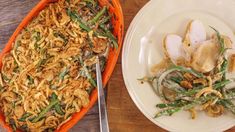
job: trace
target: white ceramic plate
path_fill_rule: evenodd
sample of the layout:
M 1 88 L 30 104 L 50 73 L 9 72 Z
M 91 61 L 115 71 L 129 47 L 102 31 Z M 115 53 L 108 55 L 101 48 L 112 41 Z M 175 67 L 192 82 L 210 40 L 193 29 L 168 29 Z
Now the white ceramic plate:
M 155 105 L 161 102 L 158 96 L 154 92 L 149 84 L 140 84 L 137 79 L 147 75 L 151 75 L 150 69 L 155 64 L 161 61 L 163 57 L 162 46 L 162 40 L 165 35 L 169 33 L 176 33 L 183 36 L 188 22 L 192 19 L 198 19 L 202 21 L 206 27 L 209 35 L 213 32 L 208 25 L 212 26 L 219 30 L 223 34 L 228 35 L 235 43 L 233 31 L 235 31 L 235 0 L 152 0 L 142 8 L 133 21 L 130 26 L 125 39 L 122 57 L 122 62 L 123 74 L 126 86 L 131 97 L 137 106 L 147 118 L 157 125 L 169 131 L 186 132 L 200 131 L 201 132 L 212 132 L 225 130 L 235 125 L 235 116 L 227 112 L 222 116 L 215 118 L 206 116 L 204 112 L 200 112 L 195 120 L 192 120 L 188 112 L 179 112 L 170 117 L 165 116 L 155 119 L 153 118 L 157 111 Z

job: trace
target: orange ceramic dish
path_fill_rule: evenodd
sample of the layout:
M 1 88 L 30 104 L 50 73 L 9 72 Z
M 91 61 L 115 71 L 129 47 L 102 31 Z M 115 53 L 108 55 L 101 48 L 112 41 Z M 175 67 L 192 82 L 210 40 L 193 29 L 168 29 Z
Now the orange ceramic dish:
M 105 6 L 109 7 L 109 10 L 110 14 L 113 14 L 112 23 L 113 23 L 114 31 L 114 35 L 117 36 L 118 40 L 118 45 L 119 45 L 118 49 L 116 49 L 110 50 L 109 56 L 107 62 L 106 67 L 103 73 L 103 84 L 106 85 L 113 71 L 118 58 L 119 53 L 120 53 L 122 42 L 124 30 L 124 25 L 122 10 L 120 5 L 119 0 L 112 0 L 110 3 L 110 0 L 99 0 L 100 7 L 101 6 Z M 13 42 L 15 41 L 15 39 L 24 27 L 26 27 L 29 22 L 48 4 L 52 2 L 56 2 L 58 0 L 41 0 L 32 10 L 23 20 L 17 28 L 16 30 L 11 37 L 0 55 L 0 66 L 2 66 L 2 59 L 3 55 L 7 53 L 11 50 Z M 72 116 L 71 120 L 64 124 L 58 129 L 55 131 L 60 131 L 62 132 L 67 131 L 75 125 L 87 112 L 94 104 L 97 100 L 97 89 L 93 90 L 90 96 L 90 103 L 88 107 L 84 108 L 82 108 L 80 112 L 76 113 Z M 3 127 L 9 131 L 13 131 L 12 130 L 10 126 L 6 124 L 4 115 L 0 111 L 0 123 Z

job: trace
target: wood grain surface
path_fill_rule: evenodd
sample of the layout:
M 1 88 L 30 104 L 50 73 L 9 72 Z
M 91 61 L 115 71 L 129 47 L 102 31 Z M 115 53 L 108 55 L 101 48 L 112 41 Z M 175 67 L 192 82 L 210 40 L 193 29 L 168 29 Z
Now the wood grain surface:
M 111 132 L 162 132 L 166 131 L 161 128 L 155 125 L 150 121 L 140 112 L 131 99 L 128 93 L 124 83 L 122 75 L 121 62 L 121 56 L 120 54 L 119 60 L 113 73 L 108 85 L 107 94 L 108 92 L 107 98 L 110 129 Z M 122 7 L 124 15 L 125 25 L 125 32 L 126 32 L 131 22 L 134 17 L 138 12 L 149 0 L 120 0 Z
M 110 131 L 113 132 L 164 132 L 165 130 L 155 125 L 146 118 L 137 108 L 134 104 L 129 95 L 123 81 L 121 65 L 121 56 L 119 59 L 112 76 L 107 86 L 107 95 L 108 111 L 110 127 Z M 29 11 L 37 4 L 39 0 L 0 0 L 0 48 L 3 48 L 5 44 L 16 28 L 17 26 Z M 69 131 L 73 132 L 99 132 L 99 126 L 98 109 L 96 104 L 76 126 Z M 123 9 L 125 24 L 125 32 L 126 32 L 130 23 L 136 14 L 149 0 L 120 0 Z M 235 127 L 227 131 L 228 132 L 235 132 Z M 0 132 L 3 132 L 4 130 L 0 128 Z

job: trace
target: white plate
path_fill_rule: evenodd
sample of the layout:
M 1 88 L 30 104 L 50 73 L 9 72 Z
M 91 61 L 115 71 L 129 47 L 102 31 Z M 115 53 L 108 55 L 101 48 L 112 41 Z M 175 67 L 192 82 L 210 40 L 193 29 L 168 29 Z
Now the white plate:
M 141 84 L 136 80 L 146 75 L 151 75 L 150 68 L 161 60 L 163 56 L 162 47 L 162 42 L 163 36 L 169 33 L 176 33 L 182 36 L 184 33 L 188 22 L 192 19 L 198 19 L 202 21 L 207 28 L 208 34 L 211 34 L 212 32 L 208 25 L 212 26 L 219 30 L 222 34 L 228 35 L 235 43 L 233 31 L 235 31 L 235 0 L 152 0 L 144 6 L 132 22 L 125 39 L 122 55 L 122 64 L 124 80 L 129 93 L 132 99 L 144 115 L 155 124 L 169 131 L 188 132 L 198 131 L 203 132 L 209 132 L 222 131 L 230 128 L 235 125 L 235 116 L 227 112 L 222 116 L 215 118 L 206 116 L 204 112 L 200 112 L 195 120 L 192 120 L 188 112 L 179 112 L 170 117 L 165 116 L 155 119 L 153 118 L 157 110 L 155 106 L 156 104 L 161 102 L 159 98 L 152 89 L 149 84 Z

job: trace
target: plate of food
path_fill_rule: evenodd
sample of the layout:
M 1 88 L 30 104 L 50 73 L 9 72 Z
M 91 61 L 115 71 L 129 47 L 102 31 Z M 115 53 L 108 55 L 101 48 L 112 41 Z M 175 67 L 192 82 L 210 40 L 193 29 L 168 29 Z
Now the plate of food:
M 124 43 L 122 55 L 122 64 L 124 80 L 128 91 L 133 101 L 143 114 L 150 120 L 157 125 L 169 131 L 185 132 L 196 131 L 210 132 L 227 130 L 235 125 L 235 90 L 234 92 L 235 84 L 234 62 L 235 56 L 235 34 L 234 36 L 235 27 L 234 23 L 235 17 L 228 15 L 235 11 L 235 0 L 224 1 L 220 0 L 187 0 L 189 1 L 179 0 L 175 1 L 169 0 L 151 0 L 141 9 L 132 22 L 128 30 Z
M 23 20 L 19 25 L 11 37 L 0 55 L 0 124 L 8 131 L 67 131 L 79 121 L 95 103 L 97 99 L 96 79 L 95 70 L 95 66 L 98 55 L 103 77 L 103 84 L 106 85 L 110 77 L 116 63 L 121 48 L 123 33 L 123 17 L 121 8 L 118 1 L 96 0 L 41 0 Z

